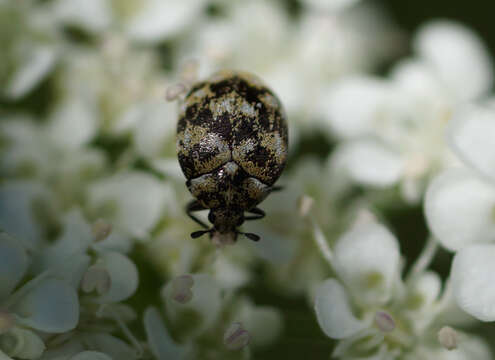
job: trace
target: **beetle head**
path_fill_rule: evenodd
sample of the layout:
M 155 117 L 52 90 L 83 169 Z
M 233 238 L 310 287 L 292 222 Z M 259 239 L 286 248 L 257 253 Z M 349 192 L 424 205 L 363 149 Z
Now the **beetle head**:
M 190 235 L 194 238 L 200 237 L 204 234 L 209 233 L 214 244 L 221 246 L 235 243 L 239 234 L 243 235 L 254 241 L 258 241 L 261 238 L 257 235 L 252 233 L 246 233 L 238 231 L 237 229 L 244 221 L 244 215 L 243 211 L 223 208 L 218 208 L 216 209 L 211 209 L 208 216 L 209 221 L 213 224 L 213 227 L 207 230 L 202 230 L 194 232 Z

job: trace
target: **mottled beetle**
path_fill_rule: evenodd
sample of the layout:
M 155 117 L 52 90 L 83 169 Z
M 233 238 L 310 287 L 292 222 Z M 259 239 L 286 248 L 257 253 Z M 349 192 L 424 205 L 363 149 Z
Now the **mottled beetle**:
M 195 221 L 207 230 L 195 231 L 191 235 L 194 239 L 208 232 L 214 242 L 221 245 L 235 242 L 238 234 L 242 234 L 255 241 L 259 240 L 259 236 L 251 233 L 242 233 L 236 229 L 246 220 L 260 219 L 265 216 L 264 211 L 256 207 L 271 192 L 278 188 L 273 185 L 280 175 L 286 163 L 288 146 L 288 133 L 285 115 L 280 102 L 274 94 L 255 76 L 244 72 L 220 71 L 205 81 L 194 84 L 186 95 L 180 111 L 177 129 L 177 149 L 180 166 L 187 179 L 186 185 L 196 199 L 187 204 L 186 212 Z M 206 209 L 210 209 L 208 219 L 213 225 L 212 229 L 191 213 Z M 244 212 L 252 214 L 245 217 Z

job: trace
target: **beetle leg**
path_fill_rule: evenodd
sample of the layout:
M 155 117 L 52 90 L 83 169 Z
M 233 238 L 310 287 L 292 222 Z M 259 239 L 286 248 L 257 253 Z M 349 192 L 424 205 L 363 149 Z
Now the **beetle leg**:
M 196 200 L 191 200 L 186 206 L 186 212 L 189 217 L 194 221 L 203 227 L 207 229 L 209 228 L 205 223 L 192 214 L 192 212 L 199 211 L 207 209 Z
M 262 209 L 256 207 L 254 208 L 246 211 L 249 213 L 255 214 L 252 216 L 246 216 L 245 215 L 244 220 L 255 220 L 264 218 L 266 214 L 265 213 Z
M 283 190 L 284 187 L 282 186 L 273 186 L 271 187 L 270 188 L 270 192 L 274 192 Z

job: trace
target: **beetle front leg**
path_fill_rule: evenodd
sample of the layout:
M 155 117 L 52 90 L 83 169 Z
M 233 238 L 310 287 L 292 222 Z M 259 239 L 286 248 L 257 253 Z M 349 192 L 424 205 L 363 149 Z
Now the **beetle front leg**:
M 265 213 L 262 209 L 256 207 L 247 211 L 246 212 L 254 214 L 253 216 L 246 216 L 245 215 L 244 220 L 255 220 L 264 218 L 266 214 Z
M 194 221 L 204 228 L 208 229 L 210 227 L 209 226 L 192 214 L 192 212 L 204 210 L 206 210 L 206 208 L 200 204 L 197 200 L 192 200 L 186 205 L 186 209 L 185 209 L 188 216 Z

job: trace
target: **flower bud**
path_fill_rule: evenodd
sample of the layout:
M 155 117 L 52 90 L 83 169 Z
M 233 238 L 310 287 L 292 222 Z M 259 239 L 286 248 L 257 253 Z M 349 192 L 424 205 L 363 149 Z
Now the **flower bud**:
M 81 287 L 84 292 L 88 293 L 96 290 L 96 292 L 100 295 L 104 294 L 109 291 L 111 284 L 111 280 L 110 275 L 108 271 L 102 264 L 96 263 L 88 268 L 83 277 L 81 283 Z
M 458 333 L 452 328 L 448 326 L 443 326 L 439 331 L 437 335 L 438 340 L 441 345 L 446 349 L 450 351 L 451 350 L 457 349 L 458 345 Z
M 187 86 L 183 83 L 176 83 L 176 84 L 169 86 L 166 91 L 166 95 L 165 97 L 167 101 L 172 101 L 177 100 L 179 96 L 183 94 L 187 91 Z
M 0 337 L 0 349 L 9 356 L 14 358 L 29 359 L 36 359 L 41 356 L 45 349 L 45 345 L 39 336 L 30 330 L 15 327 Z
M 245 330 L 240 322 L 235 322 L 229 326 L 229 328 L 225 331 L 224 338 L 224 342 L 225 346 L 231 350 L 238 350 L 248 345 L 250 338 L 249 332 Z
M 394 330 L 396 326 L 395 322 L 392 316 L 386 312 L 382 311 L 377 311 L 374 318 L 374 321 L 379 330 L 386 333 L 386 332 L 390 332 Z
M 308 215 L 312 208 L 314 204 L 314 199 L 309 196 L 305 195 L 302 195 L 298 200 L 297 206 L 298 212 L 301 217 L 304 217 Z
M 194 278 L 190 275 L 182 275 L 172 280 L 172 298 L 176 301 L 182 304 L 186 304 L 192 299 L 193 295 L 192 288 L 194 284 Z
M 112 230 L 112 224 L 108 223 L 101 219 L 99 219 L 93 224 L 92 231 L 94 238 L 95 236 L 95 241 L 98 242 L 103 240 L 107 238 L 110 234 Z

